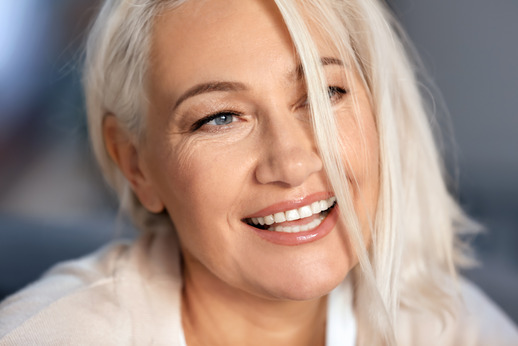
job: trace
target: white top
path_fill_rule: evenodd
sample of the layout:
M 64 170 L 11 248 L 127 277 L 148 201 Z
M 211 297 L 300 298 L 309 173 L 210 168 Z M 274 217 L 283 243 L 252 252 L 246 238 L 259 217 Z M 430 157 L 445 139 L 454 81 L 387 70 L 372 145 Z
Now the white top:
M 326 346 L 354 346 L 356 343 L 356 334 L 357 328 L 356 321 L 353 310 L 353 290 L 351 280 L 346 280 L 329 294 L 327 311 L 326 334 Z
M 174 237 L 169 235 L 147 235 L 132 243 L 114 243 L 91 255 L 81 259 L 60 264 L 51 269 L 43 278 L 0 303 L 0 345 L 181 345 L 182 335 L 180 307 L 181 275 L 176 247 Z M 462 282 L 462 292 L 468 309 L 463 317 L 453 321 L 446 326 L 438 326 L 432 338 L 430 332 L 435 326 L 425 316 L 402 310 L 397 325 L 399 345 L 518 345 L 518 332 L 510 320 L 481 292 L 471 284 Z M 328 301 L 326 338 L 328 346 L 355 345 L 357 329 L 352 307 L 353 291 L 351 283 L 346 280 L 330 294 Z

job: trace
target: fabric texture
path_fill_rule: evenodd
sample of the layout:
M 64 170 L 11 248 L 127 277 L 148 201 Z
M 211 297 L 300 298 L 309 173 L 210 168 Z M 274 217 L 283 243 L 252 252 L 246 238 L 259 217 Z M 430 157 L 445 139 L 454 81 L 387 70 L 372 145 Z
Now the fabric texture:
M 120 242 L 111 244 L 91 255 L 84 258 L 56 265 L 38 281 L 0 303 L 0 346 L 23 345 L 182 345 L 182 336 L 180 310 L 181 274 L 175 236 L 165 235 L 146 235 L 134 242 Z M 444 326 L 436 319 L 409 310 L 401 311 L 397 329 L 400 345 L 518 345 L 518 332 L 512 322 L 479 290 L 469 282 L 463 281 L 461 287 L 466 309 L 455 319 L 448 320 Z M 347 279 L 330 294 L 328 301 L 327 323 L 326 330 L 327 346 L 354 345 L 356 337 L 356 324 L 353 311 L 353 286 Z

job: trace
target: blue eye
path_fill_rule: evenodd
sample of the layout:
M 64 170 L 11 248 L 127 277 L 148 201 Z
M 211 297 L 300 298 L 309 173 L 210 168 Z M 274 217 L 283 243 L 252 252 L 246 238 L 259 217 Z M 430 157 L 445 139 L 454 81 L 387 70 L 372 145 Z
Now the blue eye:
M 223 113 L 225 114 L 218 114 L 210 120 L 206 122 L 206 124 L 213 125 L 218 125 L 218 126 L 222 125 L 226 125 L 230 124 L 233 120 L 234 116 L 233 114 Z
M 191 127 L 191 131 L 195 131 L 205 125 L 214 126 L 223 126 L 228 125 L 234 122 L 236 117 L 240 115 L 232 112 L 222 112 L 213 114 L 198 120 Z

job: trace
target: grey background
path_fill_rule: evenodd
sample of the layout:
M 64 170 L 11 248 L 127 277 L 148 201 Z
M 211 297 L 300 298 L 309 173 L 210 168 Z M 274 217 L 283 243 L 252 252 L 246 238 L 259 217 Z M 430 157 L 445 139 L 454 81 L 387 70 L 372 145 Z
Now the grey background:
M 452 173 L 456 178 L 459 198 L 466 211 L 486 227 L 486 233 L 474 240 L 482 267 L 465 273 L 492 297 L 514 320 L 518 321 L 518 86 L 518 0 L 388 0 L 413 42 L 433 79 L 441 92 L 449 112 L 456 143 L 446 143 L 451 173 L 458 167 L 458 174 Z
M 111 239 L 133 235 L 126 227 L 117 227 L 114 219 L 117 211 L 115 200 L 105 187 L 92 159 L 87 139 L 78 60 L 82 35 L 98 1 L 82 0 L 21 0 L 12 2 L 0 1 L 0 299 L 33 280 L 55 262 L 89 253 Z M 491 296 L 514 320 L 518 321 L 518 188 L 518 41 L 518 0 L 387 0 L 407 29 L 444 98 L 450 112 L 456 143 L 449 142 L 446 152 L 451 170 L 458 166 L 460 174 L 453 173 L 458 189 L 458 196 L 467 211 L 486 226 L 488 232 L 474 241 L 483 266 L 465 273 Z

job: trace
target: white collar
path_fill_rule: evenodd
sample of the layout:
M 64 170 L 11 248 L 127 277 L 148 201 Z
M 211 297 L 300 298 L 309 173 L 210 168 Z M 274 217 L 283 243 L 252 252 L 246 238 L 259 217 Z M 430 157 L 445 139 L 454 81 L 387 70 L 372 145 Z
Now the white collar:
M 328 297 L 326 333 L 326 346 L 354 346 L 356 343 L 357 325 L 353 310 L 353 289 L 351 280 L 348 276 L 345 280 L 330 293 Z

